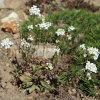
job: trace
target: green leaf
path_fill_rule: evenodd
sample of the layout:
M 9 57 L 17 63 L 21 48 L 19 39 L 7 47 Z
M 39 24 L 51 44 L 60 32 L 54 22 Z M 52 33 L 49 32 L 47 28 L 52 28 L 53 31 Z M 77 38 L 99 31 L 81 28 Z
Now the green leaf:
M 40 89 L 37 85 L 36 88 L 39 92 L 40 90 Z
M 33 92 L 36 88 L 36 85 L 31 85 L 33 86 L 27 89 L 29 89 L 29 93 Z
M 45 82 L 41 81 L 41 84 L 45 87 L 47 87 Z
M 21 92 L 24 93 L 28 90 L 26 89 L 22 89 Z
M 23 76 L 25 75 L 21 76 L 20 75 L 20 80 L 24 82 L 30 82 L 31 80 L 32 79 L 28 76 Z
M 48 92 L 49 92 L 46 88 L 44 92 L 42 93 L 45 94 Z
M 27 82 L 26 85 L 28 87 L 32 85 L 34 83 L 32 82 Z

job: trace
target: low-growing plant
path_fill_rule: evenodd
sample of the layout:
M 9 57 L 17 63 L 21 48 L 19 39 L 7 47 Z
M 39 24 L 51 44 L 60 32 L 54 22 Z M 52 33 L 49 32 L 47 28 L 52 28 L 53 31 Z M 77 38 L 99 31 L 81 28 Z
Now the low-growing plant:
M 49 92 L 53 93 L 57 90 L 60 85 L 65 86 L 69 84 L 85 91 L 90 95 L 95 96 L 100 96 L 98 95 L 100 94 L 96 95 L 95 92 L 96 91 L 95 86 L 99 87 L 96 89 L 100 90 L 100 80 L 99 82 L 100 76 L 100 55 L 99 57 L 100 51 L 99 53 L 100 46 L 99 41 L 100 35 L 98 34 L 100 30 L 98 27 L 99 27 L 99 19 L 100 15 L 95 15 L 88 12 L 86 14 L 85 10 L 79 9 L 81 10 L 72 10 L 66 9 L 66 11 L 64 12 L 56 13 L 55 15 L 51 15 L 46 18 L 42 15 L 41 16 L 40 11 L 35 5 L 29 10 L 30 12 L 29 21 L 25 21 L 21 27 L 22 28 L 21 32 L 22 36 L 21 44 L 22 48 L 21 47 L 22 53 L 22 57 L 21 64 L 16 72 L 16 79 L 15 83 L 20 87 L 21 91 L 26 91 L 30 93 L 34 91 L 40 91 L 44 93 Z M 35 58 L 34 53 L 35 49 L 33 47 L 31 50 L 31 48 L 33 44 L 32 40 L 35 43 L 39 42 L 44 43 L 51 43 L 55 45 L 54 52 L 55 52 L 54 56 L 50 59 L 45 59 L 37 57 L 37 55 Z M 60 29 L 59 25 L 55 27 L 56 23 L 57 24 L 58 20 L 62 21 L 65 25 L 65 27 L 61 28 Z M 78 40 L 77 35 L 81 33 L 82 33 L 86 36 L 83 38 L 79 39 Z M 75 37 L 78 42 L 79 43 L 75 44 Z M 65 54 L 66 55 L 63 60 L 62 59 Z M 2 46 L 6 45 L 4 44 L 2 43 Z M 30 41 L 30 43 L 27 42 Z

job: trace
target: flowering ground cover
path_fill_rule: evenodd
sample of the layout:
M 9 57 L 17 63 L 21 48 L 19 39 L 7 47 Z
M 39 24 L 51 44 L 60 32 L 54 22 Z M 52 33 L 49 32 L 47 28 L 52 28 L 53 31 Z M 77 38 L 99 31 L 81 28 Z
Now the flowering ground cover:
M 19 86 L 22 92 L 26 92 L 31 93 L 35 91 L 38 93 L 42 92 L 44 94 L 49 92 L 53 94 L 59 94 L 59 87 L 66 87 L 70 85 L 77 89 L 78 87 L 89 95 L 94 96 L 97 98 L 100 98 L 100 67 L 100 55 L 99 57 L 100 51 L 100 36 L 99 32 L 100 32 L 99 26 L 100 26 L 99 22 L 100 18 L 99 20 L 100 14 L 96 15 L 81 9 L 79 10 L 72 10 L 66 9 L 66 11 L 56 13 L 45 18 L 40 12 L 39 7 L 38 9 L 35 5 L 28 11 L 30 12 L 29 21 L 25 21 L 21 27 L 21 34 L 22 38 L 21 43 L 21 51 L 23 59 L 21 60 L 21 64 L 18 64 L 15 76 L 14 84 Z M 39 42 L 43 43 L 47 45 L 51 44 L 55 45 L 54 52 L 55 52 L 54 56 L 50 59 L 46 59 L 38 57 L 38 55 L 34 56 L 34 48 L 32 48 L 33 43 L 37 43 Z M 7 39 L 6 39 L 2 41 L 1 46 L 6 48 L 7 50 L 13 43 Z M 79 39 L 76 45 L 75 40 L 75 39 L 80 33 L 84 34 L 84 38 L 83 36 L 80 40 Z M 59 24 L 64 24 L 63 28 L 59 26 L 59 25 L 58 21 L 63 22 Z M 64 60 L 61 59 L 63 58 Z M 70 60 L 65 60 L 68 59 Z

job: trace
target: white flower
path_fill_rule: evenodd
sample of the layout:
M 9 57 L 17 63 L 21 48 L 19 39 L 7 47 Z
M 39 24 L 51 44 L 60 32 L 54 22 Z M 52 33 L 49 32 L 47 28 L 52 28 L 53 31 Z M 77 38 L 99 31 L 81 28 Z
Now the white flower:
M 47 64 L 49 69 L 52 70 L 53 68 L 51 63 L 45 63 Z M 47 68 L 46 67 L 46 69 L 47 69 Z
M 76 29 L 72 26 L 69 26 L 68 31 L 69 33 L 70 31 Z
M 71 38 L 72 35 L 67 35 L 69 41 L 70 39 L 71 41 L 72 36 Z
M 51 23 L 49 22 L 41 22 L 43 23 L 39 24 L 40 29 L 44 28 L 45 30 L 49 30 L 48 29 L 51 25 Z
M 79 45 L 81 46 L 79 47 L 84 49 L 82 50 L 86 50 L 85 45 L 86 44 Z
M 91 71 L 92 72 L 97 73 L 97 68 L 95 64 L 94 63 L 90 63 L 90 61 L 87 61 L 85 68 Z
M 87 54 L 83 54 L 84 58 L 88 55 Z
M 28 27 L 29 31 L 32 29 L 33 29 L 33 25 L 29 25 Z
M 54 51 L 55 53 L 56 51 L 58 55 L 60 52 L 60 48 L 55 46 Z
M 42 21 L 43 22 L 45 22 L 45 16 L 44 16 L 40 14 L 39 17 Z
M 88 80 L 91 80 L 91 76 L 89 76 Z
M 27 39 L 28 40 L 33 41 L 33 39 L 32 35 L 29 35 Z
M 95 47 L 96 48 L 90 47 L 88 47 L 87 52 L 88 50 L 89 54 L 94 54 L 93 59 L 96 60 L 98 59 L 99 54 L 99 50 Z
M 50 84 L 50 80 L 48 80 L 46 81 L 48 85 Z
M 59 43 L 61 41 L 57 40 L 56 39 L 56 43 Z
M 27 41 L 25 44 L 26 47 L 30 47 L 30 45 Z
M 60 35 L 65 35 L 65 33 L 64 29 L 59 29 L 54 33 L 57 33 L 58 37 Z
M 88 78 L 90 75 L 90 73 L 87 73 Z
M 34 25 L 37 27 L 38 27 L 38 25 Z
M 5 49 L 11 48 L 10 47 L 13 43 L 10 41 L 9 40 L 7 37 L 6 39 L 2 40 L 1 47 L 4 47 L 5 45 Z
M 32 6 L 30 10 L 29 8 L 30 15 L 35 15 L 33 14 L 40 16 L 40 12 L 39 8 L 36 7 L 38 6 L 33 5 L 33 8 Z
M 80 70 L 84 72 L 85 72 L 86 69 L 84 68 L 82 69 Z
M 26 45 L 26 40 L 23 38 L 21 41 L 21 42 L 22 47 L 25 43 Z

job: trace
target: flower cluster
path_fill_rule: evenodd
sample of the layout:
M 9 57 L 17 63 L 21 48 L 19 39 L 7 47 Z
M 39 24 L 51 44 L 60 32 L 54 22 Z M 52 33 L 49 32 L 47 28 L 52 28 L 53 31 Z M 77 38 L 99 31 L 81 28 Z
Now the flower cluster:
M 46 63 L 48 67 L 46 67 L 47 70 L 49 68 L 51 71 L 53 68 L 51 63 Z
M 95 64 L 94 63 L 90 63 L 90 61 L 87 61 L 85 68 L 92 72 L 97 73 L 97 68 Z
M 22 47 L 23 46 L 30 47 L 30 44 L 28 42 L 27 43 L 25 39 L 22 39 L 21 42 Z
M 44 28 L 45 30 L 49 30 L 48 29 L 51 25 L 51 23 L 49 22 L 44 22 L 40 24 L 39 25 L 40 29 Z
M 83 48 L 81 49 L 86 50 L 85 45 L 86 44 L 82 44 L 81 46 L 80 44 L 80 48 Z
M 67 35 L 69 41 L 70 39 L 71 41 L 72 36 L 71 38 L 72 35 Z
M 60 35 L 65 35 L 65 30 L 63 29 L 59 29 L 54 33 L 57 33 L 58 37 Z
M 72 26 L 69 26 L 68 31 L 68 32 L 72 32 L 70 31 L 76 29 Z
M 43 21 L 41 22 L 45 22 L 45 16 L 41 15 L 37 18 L 39 18 Z
M 2 39 L 1 48 L 4 47 L 5 47 L 5 49 L 11 48 L 10 47 L 13 43 L 11 41 L 10 42 L 8 38 L 7 38 L 3 40 Z
M 96 48 L 90 47 L 88 47 L 87 50 L 89 53 L 90 54 L 94 54 L 93 58 L 95 59 L 93 60 L 97 60 L 99 55 L 99 50 L 95 47 Z
M 33 41 L 33 39 L 32 35 L 29 35 L 27 39 L 28 40 Z
M 32 5 L 34 6 L 30 8 L 32 9 L 29 9 L 30 15 L 35 15 L 33 14 L 40 16 L 41 15 L 40 12 L 39 7 L 38 9 L 36 5 Z
M 54 51 L 55 53 L 56 51 L 58 55 L 60 52 L 60 48 L 55 46 Z
M 29 31 L 32 29 L 33 29 L 33 25 L 29 25 L 28 27 Z
M 97 60 L 100 52 L 99 53 L 99 48 L 98 50 L 95 46 L 95 48 L 91 47 L 87 47 L 87 52 L 88 50 L 89 54 L 93 54 L 94 55 L 93 58 L 95 60 Z M 82 48 L 84 49 L 82 50 L 86 50 L 85 45 L 86 44 L 83 44 L 79 46 Z M 88 55 L 87 54 L 83 54 L 84 58 Z

